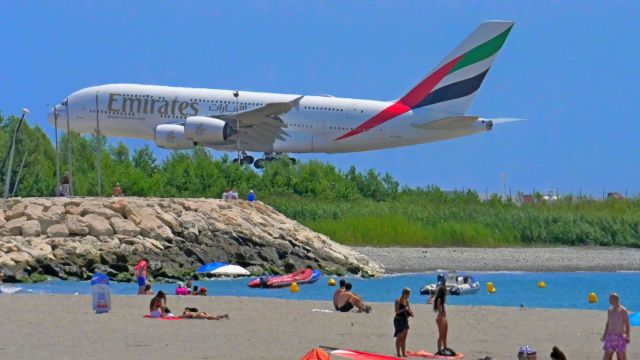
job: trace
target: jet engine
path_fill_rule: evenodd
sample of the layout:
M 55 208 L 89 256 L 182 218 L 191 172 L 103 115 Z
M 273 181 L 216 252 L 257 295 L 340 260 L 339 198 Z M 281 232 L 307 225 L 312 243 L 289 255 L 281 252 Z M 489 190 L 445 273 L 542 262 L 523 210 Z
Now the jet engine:
M 155 132 L 155 142 L 158 147 L 167 149 L 180 150 L 189 149 L 194 147 L 194 142 L 185 136 L 185 129 L 182 125 L 174 124 L 161 124 L 156 127 Z
M 209 144 L 221 143 L 228 139 L 231 134 L 231 129 L 228 123 L 219 119 L 202 116 L 193 116 L 186 119 L 184 128 L 186 137 L 195 142 Z

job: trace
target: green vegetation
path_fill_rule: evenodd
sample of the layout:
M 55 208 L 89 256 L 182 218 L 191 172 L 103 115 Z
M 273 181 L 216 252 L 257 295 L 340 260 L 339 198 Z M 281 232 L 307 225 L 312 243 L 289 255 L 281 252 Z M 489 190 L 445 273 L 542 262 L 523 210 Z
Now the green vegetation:
M 135 150 L 132 155 L 124 144 L 108 145 L 102 137 L 103 151 L 101 155 L 103 194 L 109 195 L 112 185 L 118 181 L 126 195 L 164 197 L 220 197 L 225 188 L 232 188 L 245 195 L 253 188 L 260 199 L 292 218 L 344 244 L 382 246 L 482 246 L 591 245 L 640 247 L 640 199 L 596 201 L 566 197 L 552 204 L 544 202 L 538 193 L 536 204 L 519 205 L 511 201 L 504 202 L 496 196 L 484 203 L 474 191 L 446 193 L 436 187 L 420 188 L 400 188 L 399 183 L 389 174 L 380 175 L 375 171 L 358 172 L 354 167 L 343 173 L 331 165 L 313 161 L 293 165 L 284 157 L 270 163 L 264 171 L 258 172 L 247 166 L 241 168 L 231 162 L 226 155 L 216 159 L 209 150 L 199 147 L 189 151 L 174 151 L 161 162 L 157 162 L 149 146 Z M 55 185 L 55 147 L 40 128 L 23 124 L 18 142 L 12 179 L 13 187 L 23 158 L 25 162 L 15 196 L 53 196 Z M 62 174 L 67 168 L 66 147 L 70 142 L 72 150 L 74 194 L 81 196 L 97 196 L 95 163 L 98 140 L 95 136 L 83 137 L 74 134 L 61 137 L 59 154 Z M 7 155 L 12 132 L 18 118 L 0 118 L 0 152 Z M 3 161 L 0 176 L 0 183 L 4 183 L 5 164 Z

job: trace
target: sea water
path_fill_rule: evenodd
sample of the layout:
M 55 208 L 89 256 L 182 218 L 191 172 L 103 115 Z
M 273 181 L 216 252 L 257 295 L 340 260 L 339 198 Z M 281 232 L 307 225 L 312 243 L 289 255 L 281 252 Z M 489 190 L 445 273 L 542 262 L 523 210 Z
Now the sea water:
M 615 291 L 620 294 L 622 303 L 633 312 L 640 310 L 640 272 L 574 272 L 552 273 L 496 272 L 494 273 L 472 273 L 481 283 L 481 290 L 474 295 L 448 296 L 448 303 L 454 305 L 525 307 L 532 308 L 585 309 L 602 310 L 608 308 L 608 294 Z M 332 295 L 336 288 L 328 285 L 329 276 L 323 276 L 314 284 L 300 285 L 300 293 L 291 293 L 288 288 L 274 289 L 254 289 L 247 286 L 248 278 L 195 281 L 194 285 L 206 288 L 209 296 L 234 296 L 276 298 L 283 299 L 331 301 Z M 353 285 L 353 290 L 369 302 L 393 302 L 400 294 L 405 286 L 413 291 L 410 300 L 414 303 L 423 303 L 427 300 L 426 296 L 419 295 L 419 290 L 422 286 L 435 282 L 437 273 L 391 275 L 372 279 L 347 278 Z M 35 284 L 18 284 L 22 289 L 18 294 L 78 294 L 87 295 L 91 293 L 89 281 L 71 281 L 51 280 Z M 112 282 L 111 289 L 113 295 L 135 295 L 137 291 L 137 284 Z M 153 291 L 162 290 L 170 295 L 175 293 L 175 284 L 153 284 Z M 486 292 L 486 283 L 490 281 L 494 284 L 496 291 L 493 295 Z M 588 295 L 591 291 L 596 294 L 599 301 L 591 305 L 588 301 Z M 545 288 L 537 287 L 540 280 L 546 284 Z

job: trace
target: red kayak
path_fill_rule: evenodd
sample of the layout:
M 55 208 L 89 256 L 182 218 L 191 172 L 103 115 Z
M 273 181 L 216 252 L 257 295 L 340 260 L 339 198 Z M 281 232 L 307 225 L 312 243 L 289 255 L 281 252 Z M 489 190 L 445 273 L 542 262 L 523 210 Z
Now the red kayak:
M 249 287 L 255 288 L 259 287 L 274 288 L 290 286 L 294 282 L 303 282 L 307 281 L 311 278 L 313 274 L 313 270 L 309 269 L 303 269 L 287 275 L 274 276 L 262 277 L 251 280 L 248 284 Z

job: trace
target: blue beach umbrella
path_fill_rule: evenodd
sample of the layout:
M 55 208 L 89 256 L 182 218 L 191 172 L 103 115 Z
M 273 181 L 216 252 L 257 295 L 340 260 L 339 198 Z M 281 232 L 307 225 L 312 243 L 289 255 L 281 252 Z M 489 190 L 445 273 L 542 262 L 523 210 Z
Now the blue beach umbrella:
M 224 266 L 228 265 L 228 264 L 220 262 L 211 262 L 213 263 L 209 263 L 202 266 L 195 271 L 198 273 L 207 273 Z
M 630 325 L 633 326 L 640 327 L 640 312 L 636 312 L 638 313 L 634 313 L 629 316 Z

